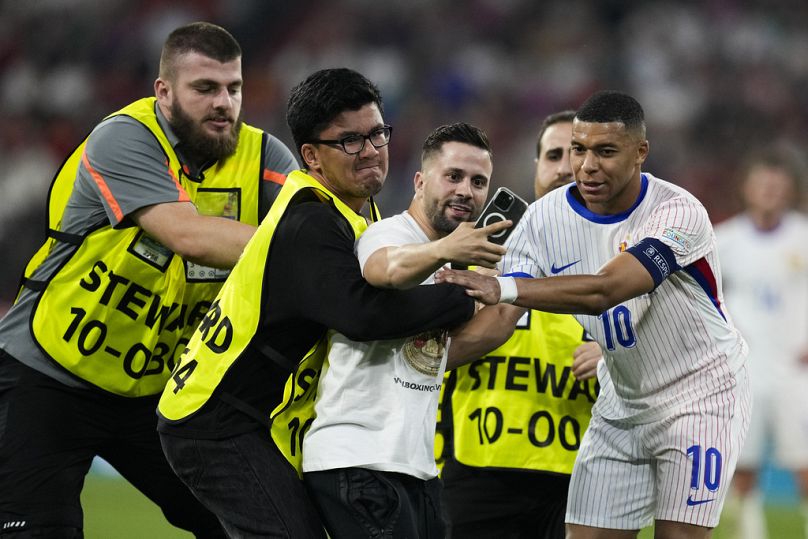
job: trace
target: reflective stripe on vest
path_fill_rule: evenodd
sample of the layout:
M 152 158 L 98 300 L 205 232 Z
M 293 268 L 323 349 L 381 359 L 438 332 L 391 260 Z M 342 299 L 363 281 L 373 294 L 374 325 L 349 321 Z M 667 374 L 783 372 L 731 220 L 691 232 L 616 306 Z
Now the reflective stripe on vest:
M 331 203 L 348 222 L 357 238 L 368 227 L 365 218 L 356 213 L 312 177 L 300 171 L 290 173 L 270 211 L 251 240 L 201 325 L 194 333 L 163 393 L 158 408 L 160 414 L 168 421 L 180 421 L 194 414 L 207 402 L 229 368 L 242 354 L 255 336 L 260 320 L 266 262 L 272 239 L 278 223 L 299 192 L 305 189 L 313 190 L 326 203 Z M 272 436 L 280 450 L 299 472 L 301 460 L 300 453 L 303 437 L 314 416 L 314 398 L 319 377 L 326 354 L 327 342 L 324 335 L 297 365 L 295 370 L 287 381 L 282 400 L 267 418 L 267 425 L 271 424 Z
M 45 354 L 77 376 L 109 392 L 129 397 L 157 394 L 161 391 L 192 331 L 202 319 L 228 272 L 186 263 L 137 227 L 115 229 L 108 224 L 88 233 L 53 275 L 41 279 L 43 289 L 34 306 L 31 323 L 34 339 Z M 262 167 L 263 132 L 246 125 L 242 127 L 236 154 L 207 170 L 203 182 L 193 182 L 182 175 L 180 162 L 160 127 L 154 110 L 155 99 L 146 97 L 111 115 L 127 115 L 142 123 L 157 139 L 165 152 L 167 171 L 203 214 L 224 216 L 254 225 L 258 225 L 258 201 Z M 49 197 L 49 226 L 54 232 L 29 263 L 25 275 L 29 280 L 59 237 L 59 225 L 72 190 L 86 139 L 67 160 L 54 179 Z
M 572 316 L 529 311 L 520 322 L 510 340 L 484 358 L 458 368 L 451 375 L 456 377 L 451 399 L 454 456 L 457 461 L 469 466 L 535 470 L 570 474 L 582 436 L 588 425 L 597 390 L 596 380 L 577 381 L 571 371 L 574 350 L 582 343 L 583 329 Z

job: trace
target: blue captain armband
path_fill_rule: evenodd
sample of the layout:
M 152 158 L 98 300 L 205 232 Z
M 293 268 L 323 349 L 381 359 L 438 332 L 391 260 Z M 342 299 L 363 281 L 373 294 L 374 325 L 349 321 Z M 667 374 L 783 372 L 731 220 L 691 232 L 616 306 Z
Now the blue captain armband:
M 654 289 L 658 287 L 670 274 L 681 269 L 676 261 L 675 256 L 671 248 L 658 239 L 652 238 L 645 238 L 625 251 L 634 256 L 646 269 L 652 277 L 654 284 Z

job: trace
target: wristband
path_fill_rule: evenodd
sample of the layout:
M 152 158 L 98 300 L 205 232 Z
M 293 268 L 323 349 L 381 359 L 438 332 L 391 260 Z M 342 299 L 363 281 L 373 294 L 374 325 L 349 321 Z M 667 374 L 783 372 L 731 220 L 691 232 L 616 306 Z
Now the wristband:
M 500 294 L 499 303 L 506 303 L 511 304 L 518 298 L 518 291 L 515 279 L 514 277 L 496 277 L 497 280 L 500 286 Z

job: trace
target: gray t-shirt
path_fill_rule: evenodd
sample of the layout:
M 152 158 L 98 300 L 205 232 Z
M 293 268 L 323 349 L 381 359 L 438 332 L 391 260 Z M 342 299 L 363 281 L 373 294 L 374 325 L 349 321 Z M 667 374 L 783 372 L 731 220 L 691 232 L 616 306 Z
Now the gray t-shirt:
M 79 235 L 107 224 L 117 228 L 134 226 L 129 217 L 133 212 L 150 205 L 179 201 L 180 188 L 168 172 L 165 155 L 157 139 L 143 124 L 128 116 L 116 116 L 99 123 L 89 136 L 85 148 L 85 158 L 79 167 L 73 190 L 62 217 L 61 231 Z M 34 341 L 30 327 L 31 311 L 39 293 L 25 287 L 19 299 L 0 322 L 0 348 L 21 362 L 67 385 L 80 388 L 88 385 L 54 364 L 44 356 Z M 265 166 L 268 171 L 285 175 L 299 167 L 291 151 L 274 136 L 269 135 L 264 146 Z M 197 164 L 183 160 L 181 143 L 155 104 L 158 121 L 168 140 L 177 152 L 190 177 L 204 185 L 204 170 L 213 163 Z M 33 279 L 46 280 L 66 259 L 73 247 L 58 241 L 53 250 L 33 275 Z M 278 190 L 267 188 L 260 190 L 262 198 L 258 206 L 267 211 Z

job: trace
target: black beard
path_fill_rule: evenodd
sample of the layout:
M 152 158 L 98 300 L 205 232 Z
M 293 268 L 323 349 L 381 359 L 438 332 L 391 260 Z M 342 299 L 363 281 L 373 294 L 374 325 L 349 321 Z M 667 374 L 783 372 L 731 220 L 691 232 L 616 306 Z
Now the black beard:
M 223 160 L 235 153 L 238 143 L 240 130 L 242 125 L 242 119 L 241 112 L 229 132 L 220 136 L 211 136 L 202 129 L 182 108 L 176 100 L 171 104 L 171 118 L 169 124 L 176 135 L 182 143 L 183 152 L 197 165 Z

